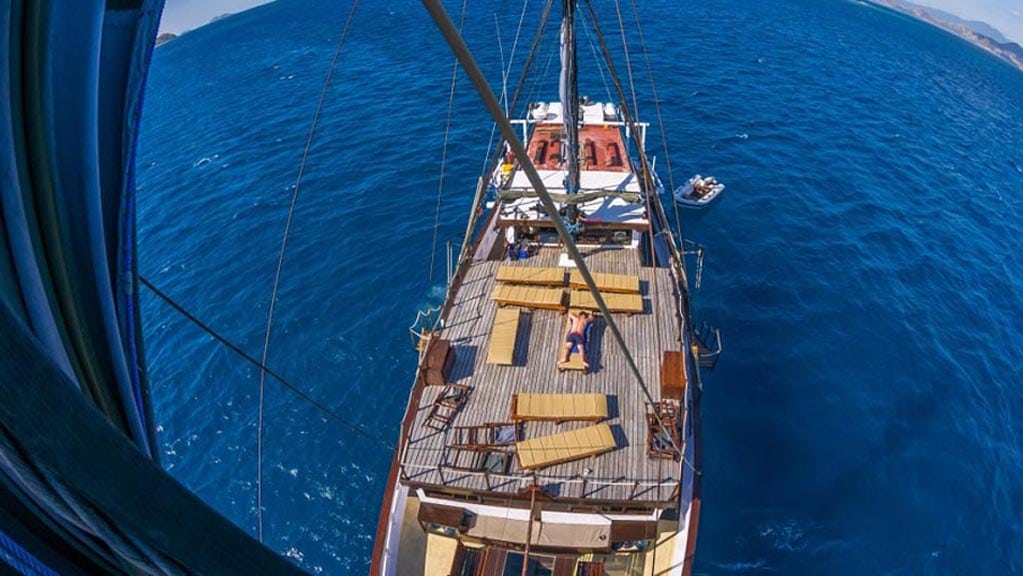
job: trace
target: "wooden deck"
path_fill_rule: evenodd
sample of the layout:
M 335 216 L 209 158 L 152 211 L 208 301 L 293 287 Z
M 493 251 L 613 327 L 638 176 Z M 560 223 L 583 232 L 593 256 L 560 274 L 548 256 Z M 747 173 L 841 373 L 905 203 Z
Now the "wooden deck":
M 646 456 L 645 398 L 603 318 L 596 318 L 588 349 L 592 372 L 558 372 L 555 365 L 564 340 L 565 314 L 552 310 L 523 310 L 511 367 L 486 363 L 496 304 L 492 299 L 498 261 L 473 262 L 456 299 L 440 336 L 454 343 L 457 359 L 447 380 L 473 387 L 467 403 L 451 424 L 460 426 L 509 421 L 513 393 L 598 393 L 608 395 L 608 420 L 618 448 L 605 454 L 536 470 L 538 481 L 552 493 L 562 497 L 630 501 L 669 501 L 680 480 L 680 463 Z M 635 249 L 581 248 L 593 272 L 638 275 L 645 313 L 614 316 L 655 400 L 660 400 L 659 373 L 663 350 L 681 350 L 677 289 L 667 269 L 642 268 Z M 444 467 L 472 460 L 463 453 L 447 447 L 451 442 L 451 428 L 440 431 L 423 425 L 432 402 L 443 387 L 426 387 L 417 409 L 416 421 L 402 460 L 405 481 L 468 490 L 514 493 L 529 485 L 533 473 L 519 469 L 514 458 L 507 476 L 465 472 Z M 586 427 L 587 423 L 526 422 L 525 439 Z M 513 263 L 518 266 L 557 266 L 560 249 L 547 247 L 526 261 Z

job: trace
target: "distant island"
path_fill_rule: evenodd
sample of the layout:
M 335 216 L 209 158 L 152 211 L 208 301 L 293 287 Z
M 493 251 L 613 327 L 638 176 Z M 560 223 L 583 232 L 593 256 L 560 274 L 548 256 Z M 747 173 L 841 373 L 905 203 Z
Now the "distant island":
M 927 23 L 945 30 L 981 48 L 1023 71 L 1023 47 L 1016 43 L 1008 41 L 1000 32 L 986 23 L 965 20 L 943 11 L 914 4 L 905 0 L 868 0 L 868 2 L 906 14 Z
M 185 30 L 177 34 L 166 32 L 160 33 L 156 39 L 155 46 L 160 46 L 185 34 L 192 30 Z M 224 13 L 211 19 L 207 24 L 211 24 L 218 21 L 233 15 L 234 13 Z
M 175 39 L 178 37 L 176 34 L 171 33 L 162 33 L 157 36 L 155 45 L 158 46 Z

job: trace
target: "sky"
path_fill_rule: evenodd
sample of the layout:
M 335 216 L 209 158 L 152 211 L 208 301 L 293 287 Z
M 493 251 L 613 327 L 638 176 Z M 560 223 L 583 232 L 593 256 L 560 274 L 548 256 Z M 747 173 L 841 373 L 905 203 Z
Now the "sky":
M 967 19 L 983 21 L 997 28 L 1010 40 L 1023 44 L 1023 0 L 910 0 L 919 4 L 938 8 Z M 218 15 L 237 12 L 265 3 L 271 0 L 167 0 L 161 25 L 161 32 L 179 33 L 202 26 Z
M 228 13 L 236 13 L 258 5 L 267 3 L 272 0 L 166 0 L 160 27 L 160 33 L 169 32 L 177 34 L 200 27 L 216 17 Z

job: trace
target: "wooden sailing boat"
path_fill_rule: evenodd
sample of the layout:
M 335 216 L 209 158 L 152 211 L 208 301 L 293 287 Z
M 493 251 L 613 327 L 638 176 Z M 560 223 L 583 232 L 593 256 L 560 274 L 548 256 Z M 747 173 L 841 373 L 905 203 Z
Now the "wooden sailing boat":
M 420 359 L 383 503 L 371 565 L 371 574 L 426 574 L 683 575 L 691 572 L 700 506 L 700 365 L 709 365 L 721 350 L 707 351 L 694 329 L 684 260 L 658 195 L 662 188 L 643 149 L 647 125 L 634 119 L 619 88 L 621 103 L 580 101 L 576 91 L 575 0 L 562 0 L 560 101 L 530 104 L 526 118 L 508 121 L 439 2 L 424 2 L 497 121 L 504 137 L 494 169 L 479 184 L 468 231 L 479 230 L 463 247 L 436 322 L 420 333 Z M 488 188 L 493 196 L 480 227 L 476 221 Z

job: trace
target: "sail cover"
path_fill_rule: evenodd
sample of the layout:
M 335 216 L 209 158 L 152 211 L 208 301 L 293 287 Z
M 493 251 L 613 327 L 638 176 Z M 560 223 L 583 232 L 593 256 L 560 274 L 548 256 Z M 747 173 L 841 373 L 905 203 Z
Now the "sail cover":
M 137 292 L 134 158 L 143 91 L 164 0 L 0 0 L 0 221 L 0 534 L 60 573 L 244 573 L 289 572 L 291 566 L 213 512 L 159 469 L 143 358 Z M 0 555 L 1 569 L 9 555 Z

